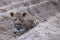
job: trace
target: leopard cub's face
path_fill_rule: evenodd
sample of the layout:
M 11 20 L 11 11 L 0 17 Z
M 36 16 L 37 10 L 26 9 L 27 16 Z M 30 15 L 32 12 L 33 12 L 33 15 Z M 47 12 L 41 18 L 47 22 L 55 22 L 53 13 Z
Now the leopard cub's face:
M 22 25 L 24 21 L 24 17 L 26 16 L 26 13 L 15 12 L 17 13 L 10 12 L 10 14 L 13 20 L 14 25 L 18 27 Z

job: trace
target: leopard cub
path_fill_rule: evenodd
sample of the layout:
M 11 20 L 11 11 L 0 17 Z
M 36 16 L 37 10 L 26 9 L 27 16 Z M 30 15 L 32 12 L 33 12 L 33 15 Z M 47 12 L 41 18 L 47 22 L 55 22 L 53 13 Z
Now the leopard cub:
M 17 30 L 13 33 L 17 34 L 18 33 L 22 34 L 29 30 L 30 29 L 34 27 L 32 26 L 34 21 L 34 20 L 28 17 L 30 16 L 27 16 L 27 13 L 23 13 L 17 12 L 13 13 L 15 12 L 10 12 L 10 15 L 12 19 L 14 26 L 14 28 Z

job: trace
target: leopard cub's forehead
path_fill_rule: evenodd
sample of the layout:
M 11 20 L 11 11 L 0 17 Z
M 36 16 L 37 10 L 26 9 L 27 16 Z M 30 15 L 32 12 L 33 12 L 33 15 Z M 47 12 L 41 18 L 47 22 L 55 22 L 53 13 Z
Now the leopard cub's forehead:
M 16 15 L 19 16 L 23 16 L 22 13 L 18 12 L 16 12 Z
M 14 15 L 14 17 L 19 17 L 17 18 L 23 17 L 23 14 L 19 12 L 16 12 Z

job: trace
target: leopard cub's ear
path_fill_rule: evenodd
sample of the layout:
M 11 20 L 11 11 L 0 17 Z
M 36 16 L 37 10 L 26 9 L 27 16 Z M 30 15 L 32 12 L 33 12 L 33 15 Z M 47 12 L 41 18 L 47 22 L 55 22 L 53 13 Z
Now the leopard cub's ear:
M 23 17 L 25 17 L 27 13 L 23 13 Z
M 10 16 L 13 17 L 14 16 L 14 12 L 10 12 Z

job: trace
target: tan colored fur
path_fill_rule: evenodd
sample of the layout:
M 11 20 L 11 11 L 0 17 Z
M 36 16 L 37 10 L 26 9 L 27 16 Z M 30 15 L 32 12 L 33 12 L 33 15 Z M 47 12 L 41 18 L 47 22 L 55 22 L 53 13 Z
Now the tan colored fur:
M 18 19 L 23 18 L 24 21 L 24 24 L 27 26 L 25 27 L 29 29 L 32 28 L 32 25 L 34 21 L 32 17 L 29 17 L 29 14 L 28 16 L 26 12 L 26 15 L 23 17 L 23 13 L 18 12 L 14 13 L 12 11 L 13 15 L 13 18 L 12 16 L 13 21 L 15 19 L 17 20 L 14 22 L 22 24 L 20 23 L 22 22 Z

